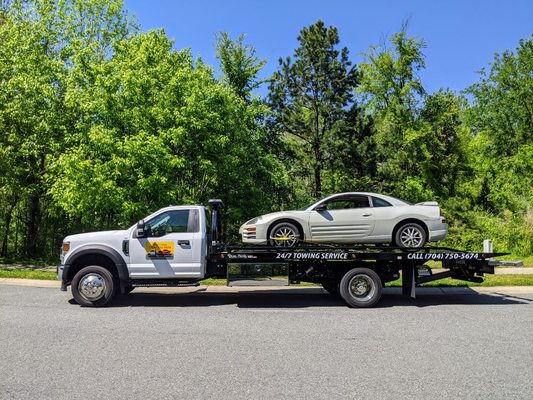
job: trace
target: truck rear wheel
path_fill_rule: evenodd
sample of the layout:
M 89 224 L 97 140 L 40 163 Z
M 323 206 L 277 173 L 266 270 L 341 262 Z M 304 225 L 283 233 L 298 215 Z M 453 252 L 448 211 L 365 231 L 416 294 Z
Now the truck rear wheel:
M 105 305 L 113 298 L 115 291 L 115 286 L 113 276 L 111 272 L 105 268 L 100 266 L 88 266 L 81 269 L 74 277 L 72 281 L 72 294 L 77 303 L 83 306 L 94 307 L 100 307 Z
M 354 268 L 346 273 L 341 280 L 339 287 L 339 294 L 350 307 L 370 307 L 377 303 L 381 297 L 382 293 L 382 283 L 380 278 L 377 273 L 370 269 L 366 268 Z

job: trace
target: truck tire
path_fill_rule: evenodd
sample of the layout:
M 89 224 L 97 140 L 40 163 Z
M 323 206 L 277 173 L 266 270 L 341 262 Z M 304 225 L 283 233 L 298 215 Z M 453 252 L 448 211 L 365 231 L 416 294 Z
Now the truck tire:
M 74 277 L 72 281 L 72 294 L 77 303 L 82 306 L 93 307 L 101 307 L 108 303 L 114 296 L 116 287 L 114 281 L 112 273 L 104 267 L 98 266 L 88 266 L 81 269 Z
M 339 294 L 350 307 L 370 307 L 374 305 L 380 300 L 382 293 L 382 283 L 380 278 L 376 272 L 368 268 L 354 268 L 346 273 L 341 280 L 339 287 Z

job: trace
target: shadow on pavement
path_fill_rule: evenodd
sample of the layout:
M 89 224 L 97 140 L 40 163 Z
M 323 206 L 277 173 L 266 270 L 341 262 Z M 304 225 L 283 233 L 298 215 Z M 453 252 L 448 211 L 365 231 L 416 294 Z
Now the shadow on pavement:
M 274 290 L 250 291 L 243 290 L 238 293 L 197 292 L 193 293 L 152 293 L 140 292 L 116 297 L 108 307 L 204 307 L 234 305 L 240 308 L 260 309 L 322 307 L 346 307 L 345 303 L 337 296 L 319 292 L 315 290 L 279 291 Z M 464 290 L 459 294 L 451 293 L 443 294 L 421 294 L 415 299 L 408 298 L 398 294 L 385 293 L 375 308 L 400 307 L 404 306 L 415 307 L 424 307 L 446 305 L 519 305 L 531 303 L 533 298 L 523 298 L 515 296 L 510 296 L 481 294 L 471 290 L 469 292 Z M 77 304 L 72 298 L 70 304 Z

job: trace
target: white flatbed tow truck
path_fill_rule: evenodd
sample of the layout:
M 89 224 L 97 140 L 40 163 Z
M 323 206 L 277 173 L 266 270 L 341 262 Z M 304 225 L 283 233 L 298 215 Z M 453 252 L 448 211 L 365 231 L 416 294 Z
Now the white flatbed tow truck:
M 57 269 L 58 279 L 62 281 L 61 290 L 66 291 L 69 285 L 75 300 L 82 306 L 100 307 L 109 303 L 116 294 L 127 294 L 136 287 L 165 286 L 197 286 L 199 281 L 208 278 L 226 278 L 230 286 L 247 285 L 285 285 L 309 282 L 320 284 L 331 294 L 339 295 L 349 307 L 371 307 L 380 300 L 385 283 L 402 277 L 402 293 L 415 299 L 417 285 L 449 277 L 467 281 L 482 282 L 484 273 L 493 274 L 496 262 L 490 260 L 505 253 L 478 253 L 439 247 L 428 247 L 410 250 L 383 246 L 312 245 L 301 244 L 295 247 L 231 246 L 223 242 L 221 232 L 221 200 L 209 200 L 212 211 L 211 217 L 207 208 L 200 206 L 170 206 L 157 211 L 126 230 L 85 233 L 66 237 L 62 245 L 61 264 Z M 434 260 L 444 272 L 434 273 L 425 263 Z

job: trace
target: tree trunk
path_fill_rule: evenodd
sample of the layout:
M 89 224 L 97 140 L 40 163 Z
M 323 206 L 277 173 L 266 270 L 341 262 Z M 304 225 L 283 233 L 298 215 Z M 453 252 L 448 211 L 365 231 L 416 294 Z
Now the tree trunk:
M 322 194 L 321 169 L 322 171 L 322 155 L 321 153 L 320 142 L 316 139 L 313 145 L 313 152 L 315 156 L 314 170 L 315 188 L 315 197 L 320 198 Z
M 27 230 L 28 236 L 26 253 L 29 258 L 35 258 L 37 253 L 38 224 L 39 219 L 40 215 L 40 194 L 37 192 L 35 192 L 30 195 L 29 204 L 29 213 L 27 223 Z
M 8 242 L 10 230 L 10 225 L 12 220 L 12 216 L 13 212 L 18 200 L 14 198 L 14 202 L 9 206 L 7 211 L 6 212 L 4 221 L 5 223 L 5 231 L 4 236 L 2 241 L 2 245 L 0 253 L 1 256 L 7 256 L 8 246 Z

